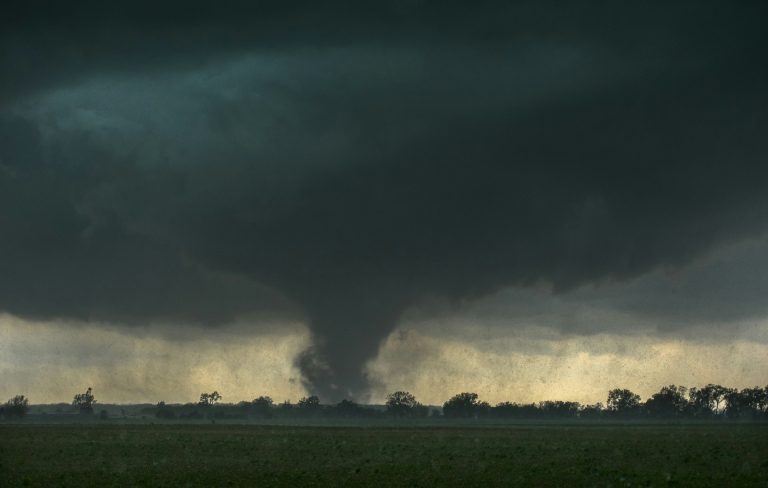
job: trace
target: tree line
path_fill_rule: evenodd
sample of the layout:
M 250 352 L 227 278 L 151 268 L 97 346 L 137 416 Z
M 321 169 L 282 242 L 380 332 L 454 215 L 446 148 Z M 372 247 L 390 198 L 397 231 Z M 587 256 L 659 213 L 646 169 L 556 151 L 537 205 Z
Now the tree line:
M 768 420 L 768 386 L 739 389 L 710 384 L 698 389 L 672 385 L 663 387 L 643 402 L 640 396 L 630 390 L 617 388 L 608 392 L 606 402 L 587 405 L 569 401 L 544 401 L 532 403 L 501 402 L 493 405 L 481 400 L 477 393 L 465 392 L 454 395 L 440 407 L 429 407 L 418 402 L 412 393 L 405 391 L 396 391 L 388 394 L 383 408 L 358 404 L 350 400 L 343 400 L 336 404 L 322 404 L 317 396 L 306 396 L 294 404 L 288 401 L 276 403 L 268 396 L 261 396 L 249 401 L 226 404 L 218 391 L 201 394 L 198 402 L 170 405 L 162 401 L 151 407 L 144 409 L 142 413 L 163 419 L 228 418 L 377 418 L 412 419 L 435 417 L 454 419 L 612 419 L 630 420 L 635 419 L 688 419 L 711 420 L 719 419 Z M 23 395 L 17 395 L 0 407 L 0 418 L 22 418 L 29 412 L 29 400 Z M 75 394 L 72 403 L 73 412 L 92 416 L 96 402 L 92 387 L 83 392 Z M 101 416 L 106 418 L 106 412 L 102 411 Z

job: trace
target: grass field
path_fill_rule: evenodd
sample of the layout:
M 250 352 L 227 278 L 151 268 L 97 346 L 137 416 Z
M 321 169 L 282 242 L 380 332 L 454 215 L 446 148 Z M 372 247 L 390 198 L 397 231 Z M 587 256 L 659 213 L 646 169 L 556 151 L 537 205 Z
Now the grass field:
M 216 425 L 84 425 L 80 426 L 0 425 L 0 486 L 426 486 L 768 486 L 768 425 L 628 426 L 383 427 L 296 427 Z

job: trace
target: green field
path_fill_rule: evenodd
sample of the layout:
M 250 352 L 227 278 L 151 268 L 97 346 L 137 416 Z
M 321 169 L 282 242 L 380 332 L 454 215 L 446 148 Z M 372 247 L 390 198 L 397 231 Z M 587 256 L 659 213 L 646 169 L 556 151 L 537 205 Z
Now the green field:
M 768 486 L 768 425 L 624 426 L 382 427 L 317 427 L 216 425 L 0 425 L 0 486 L 435 486 Z

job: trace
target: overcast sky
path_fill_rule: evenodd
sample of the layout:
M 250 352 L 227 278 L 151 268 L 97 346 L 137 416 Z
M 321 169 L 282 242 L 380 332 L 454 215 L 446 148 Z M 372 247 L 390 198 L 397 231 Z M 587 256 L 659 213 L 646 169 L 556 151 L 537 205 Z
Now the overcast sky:
M 83 2 L 30 2 L 8 9 L 0 27 L 0 395 L 28 394 L 34 401 L 66 401 L 89 384 L 111 401 L 193 401 L 200 391 L 218 389 L 231 402 L 264 394 L 290 399 L 317 393 L 323 401 L 379 401 L 391 389 L 409 389 L 425 402 L 438 403 L 458 391 L 474 390 L 490 401 L 562 399 L 598 402 L 612 386 L 628 386 L 647 396 L 664 384 L 721 382 L 740 387 L 767 383 L 765 360 L 768 355 L 768 63 L 768 6 L 762 2 L 582 2 L 569 7 L 541 2 L 411 2 L 349 2 Z

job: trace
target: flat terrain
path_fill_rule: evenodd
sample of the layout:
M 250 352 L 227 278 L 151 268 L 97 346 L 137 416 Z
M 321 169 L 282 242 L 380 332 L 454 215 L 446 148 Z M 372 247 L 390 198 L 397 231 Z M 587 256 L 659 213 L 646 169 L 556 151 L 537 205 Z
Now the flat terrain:
M 651 486 L 768 486 L 768 425 L 625 426 L 377 427 L 295 427 L 215 425 L 113 425 L 0 425 L 0 487 L 11 486 L 351 486 Z

